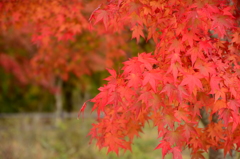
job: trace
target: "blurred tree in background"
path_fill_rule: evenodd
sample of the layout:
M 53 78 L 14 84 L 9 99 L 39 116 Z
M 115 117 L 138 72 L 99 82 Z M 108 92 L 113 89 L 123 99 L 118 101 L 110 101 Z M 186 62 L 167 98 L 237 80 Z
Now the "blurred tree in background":
M 106 77 L 105 68 L 113 68 L 117 69 L 121 67 L 121 62 L 132 56 L 132 54 L 136 54 L 141 51 L 148 51 L 151 46 L 143 41 L 141 45 L 137 46 L 131 40 L 131 35 L 130 31 L 122 31 L 111 35 L 102 24 L 93 29 L 90 25 L 88 20 L 93 10 L 98 7 L 101 1 L 91 0 L 93 1 L 84 1 L 72 0 L 68 1 L 60 0 L 49 1 L 35 0 L 31 1 L 25 0 L 18 0 L 16 1 L 1 1 L 0 4 L 0 67 L 0 112 L 18 112 L 41 111 L 53 111 L 57 109 L 70 112 L 79 107 L 76 103 L 79 103 L 79 99 L 85 99 L 96 95 L 98 87 L 103 84 L 102 79 Z

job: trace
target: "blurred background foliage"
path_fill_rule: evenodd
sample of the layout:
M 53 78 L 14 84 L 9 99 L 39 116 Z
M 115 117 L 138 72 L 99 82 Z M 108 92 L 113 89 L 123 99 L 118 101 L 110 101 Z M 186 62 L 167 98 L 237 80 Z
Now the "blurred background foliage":
M 108 35 L 105 39 L 104 35 L 99 36 L 97 32 L 93 32 L 85 31 L 80 34 L 75 36 L 73 41 L 65 41 L 47 48 L 51 53 L 44 55 L 46 57 L 53 58 L 48 61 L 36 62 L 35 58 L 39 56 L 41 49 L 32 43 L 28 36 L 13 31 L 1 36 L 0 37 L 0 109 L 0 113 L 34 112 L 55 112 L 55 103 L 54 95 L 59 89 L 55 82 L 60 78 L 62 82 L 62 93 L 63 99 L 74 97 L 76 99 L 68 99 L 82 103 L 87 99 L 94 97 L 98 92 L 99 87 L 106 83 L 103 79 L 110 75 L 105 68 L 113 68 L 119 71 L 121 71 L 122 62 L 134 56 L 143 51 L 150 52 L 153 44 L 147 44 L 142 38 L 139 46 L 136 44 L 135 40 L 131 40 L 131 32 L 125 33 L 123 38 L 121 35 L 113 35 L 113 38 Z M 51 57 L 53 50 L 59 44 L 63 49 L 67 49 L 66 54 L 70 57 L 67 59 L 61 59 L 62 54 L 55 53 L 55 57 Z M 79 104 L 74 103 L 72 108 L 69 110 L 67 101 L 64 101 L 64 110 L 69 112 L 76 111 L 80 108 Z M 119 45 L 115 46 L 108 43 L 115 39 L 115 43 L 119 43 L 118 39 L 127 38 L 123 46 Z M 76 63 L 72 64 L 72 61 L 76 56 L 80 56 L 78 66 Z M 63 69 L 71 66 L 72 65 L 73 71 L 68 71 Z M 114 52 L 121 50 L 123 55 Z M 86 58 L 93 59 L 92 61 L 84 61 Z M 105 51 L 110 48 L 111 55 Z M 62 64 L 58 66 L 58 61 L 62 60 Z

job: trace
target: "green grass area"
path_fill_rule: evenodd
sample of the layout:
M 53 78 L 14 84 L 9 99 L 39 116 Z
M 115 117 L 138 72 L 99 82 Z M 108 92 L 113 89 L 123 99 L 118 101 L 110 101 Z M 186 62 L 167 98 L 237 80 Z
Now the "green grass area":
M 113 153 L 106 155 L 107 150 L 105 149 L 100 150 L 96 147 L 94 143 L 89 145 L 90 138 L 86 137 L 91 127 L 91 123 L 93 123 L 95 119 L 88 118 L 83 120 L 71 119 L 64 119 L 57 127 L 53 119 L 29 118 L 19 118 L 17 119 L 0 119 L 0 142 L 1 140 L 0 149 L 0 159 L 121 159 L 161 159 L 161 150 L 153 150 L 158 144 L 159 140 L 157 138 L 157 129 L 150 126 L 146 125 L 140 138 L 135 139 L 132 148 L 132 152 L 127 151 L 126 153 L 121 152 L 118 156 Z M 190 158 L 187 152 L 184 152 L 184 158 Z M 165 159 L 172 158 L 170 154 Z

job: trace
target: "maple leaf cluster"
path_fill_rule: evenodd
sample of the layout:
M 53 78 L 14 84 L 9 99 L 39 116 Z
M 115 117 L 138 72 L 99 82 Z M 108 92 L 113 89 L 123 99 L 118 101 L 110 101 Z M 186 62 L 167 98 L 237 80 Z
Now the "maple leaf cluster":
M 132 29 L 132 38 L 149 40 L 153 40 L 156 46 L 152 53 L 141 53 L 125 62 L 121 72 L 109 69 L 110 76 L 105 79 L 109 82 L 99 89 L 100 93 L 90 101 L 94 103 L 93 110 L 98 112 L 98 122 L 93 125 L 89 134 L 92 139 L 96 139 L 99 148 L 107 147 L 109 152 L 113 151 L 118 154 L 120 149 L 130 150 L 134 137 L 139 135 L 146 122 L 151 120 L 158 129 L 158 135 L 160 142 L 156 149 L 162 149 L 162 157 L 171 152 L 174 159 L 181 158 L 181 151 L 188 147 L 191 151 L 192 158 L 204 158 L 202 153 L 207 152 L 210 147 L 214 149 L 224 149 L 225 155 L 233 150 L 239 151 L 240 145 L 240 116 L 239 112 L 240 104 L 240 43 L 238 5 L 236 0 L 231 2 L 223 0 L 222 1 L 208 0 L 199 1 L 195 0 L 182 1 L 178 0 L 113 0 L 98 7 L 91 16 L 91 20 L 97 23 L 102 21 L 107 30 L 117 31 L 128 28 Z M 203 117 L 202 110 L 208 114 L 209 123 L 204 128 L 199 125 Z M 217 116 L 218 120 L 214 120 L 213 116 Z

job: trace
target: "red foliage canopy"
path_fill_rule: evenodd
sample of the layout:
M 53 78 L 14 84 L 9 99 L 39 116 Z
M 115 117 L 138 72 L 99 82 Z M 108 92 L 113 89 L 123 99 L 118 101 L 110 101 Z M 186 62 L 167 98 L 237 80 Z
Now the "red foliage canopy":
M 148 40 L 154 40 L 156 46 L 152 53 L 141 53 L 136 57 L 130 59 L 124 63 L 123 72 L 119 73 L 113 70 L 109 70 L 110 76 L 106 79 L 109 83 L 98 89 L 100 93 L 90 101 L 94 103 L 93 109 L 99 114 L 104 113 L 104 118 L 99 118 L 98 123 L 94 124 L 89 134 L 92 139 L 96 139 L 99 148 L 108 147 L 108 152 L 113 151 L 119 154 L 119 149 L 130 150 L 134 136 L 138 136 L 147 121 L 151 120 L 158 129 L 160 143 L 155 149 L 162 148 L 163 157 L 168 153 L 172 153 L 174 159 L 181 158 L 180 152 L 187 146 L 192 152 L 192 158 L 203 158 L 202 153 L 211 147 L 215 149 L 224 149 L 224 154 L 229 153 L 230 149 L 239 150 L 240 146 L 240 116 L 239 112 L 240 102 L 240 72 L 239 7 L 236 0 L 231 1 L 231 5 L 228 0 L 188 0 L 184 1 L 178 0 L 112 0 L 96 9 L 90 19 L 96 22 L 102 21 L 107 29 L 112 31 L 123 30 L 126 26 L 132 29 L 132 37 L 138 40 L 142 37 Z M 202 119 L 201 110 L 209 114 L 210 123 L 204 128 L 199 127 L 199 123 Z M 218 114 L 218 120 L 211 119 Z

